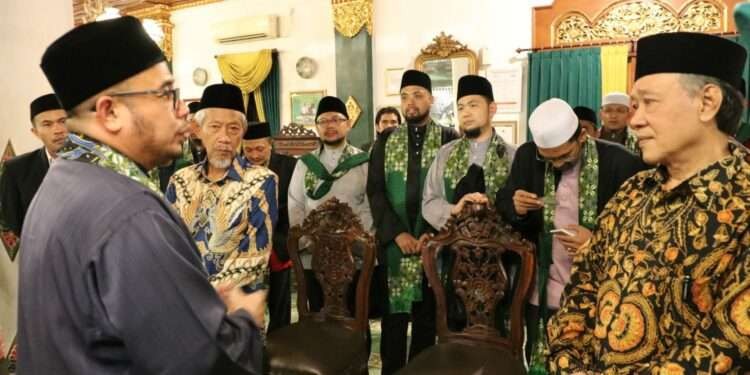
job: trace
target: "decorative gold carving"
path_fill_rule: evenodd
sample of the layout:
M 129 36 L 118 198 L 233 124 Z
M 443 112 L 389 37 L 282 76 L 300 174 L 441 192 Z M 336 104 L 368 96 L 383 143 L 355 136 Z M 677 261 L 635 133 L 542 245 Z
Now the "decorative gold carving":
M 367 33 L 372 35 L 373 26 L 372 23 L 373 5 L 372 0 L 332 0 L 334 25 L 336 30 L 345 37 L 352 38 L 358 34 L 362 28 L 366 26 Z
M 350 121 L 352 127 L 356 126 L 356 124 L 362 112 L 361 108 L 356 100 L 353 96 L 349 96 L 345 104 L 346 105 L 347 111 Z
M 313 131 L 304 127 L 303 125 L 293 122 L 281 128 L 279 136 L 284 137 L 313 137 L 317 138 L 317 134 Z
M 689 3 L 682 11 L 680 17 L 680 30 L 702 32 L 715 32 L 722 31 L 722 27 L 724 26 L 722 9 L 715 3 L 701 0 Z
M 552 35 L 553 45 L 592 42 L 604 40 L 633 40 L 648 35 L 664 32 L 684 31 L 707 32 L 719 32 L 726 29 L 725 8 L 723 4 L 707 0 L 694 0 L 685 4 L 680 12 L 676 12 L 668 4 L 658 1 L 646 0 L 621 2 L 613 5 L 606 9 L 591 22 L 585 15 L 578 12 L 571 12 L 564 15 L 553 25 Z
M 81 23 L 86 23 L 94 21 L 98 16 L 104 12 L 105 5 L 103 0 L 82 0 L 83 14 L 81 17 Z
M 127 14 L 138 18 L 142 20 L 147 19 L 153 19 L 162 30 L 164 36 L 159 45 L 168 60 L 172 62 L 173 54 L 173 48 L 172 35 L 173 25 L 171 21 L 171 17 L 172 7 L 165 5 L 155 5 L 150 7 L 128 12 Z
M 469 74 L 476 74 L 478 67 L 477 54 L 465 45 L 454 39 L 452 35 L 447 35 L 443 31 L 439 35 L 433 38 L 433 42 L 426 47 L 421 49 L 420 55 L 416 58 L 415 67 L 418 70 L 423 70 L 423 66 L 426 61 L 438 59 L 450 59 L 466 57 L 469 62 Z

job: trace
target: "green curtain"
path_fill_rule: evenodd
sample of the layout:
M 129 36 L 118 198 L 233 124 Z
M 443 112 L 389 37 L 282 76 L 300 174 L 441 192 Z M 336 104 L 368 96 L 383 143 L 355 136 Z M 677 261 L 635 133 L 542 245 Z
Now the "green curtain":
M 584 106 L 597 110 L 600 106 L 601 98 L 601 60 L 599 47 L 589 48 L 569 49 L 537 52 L 529 54 L 529 78 L 527 115 L 530 115 L 539 104 L 551 98 L 556 97 L 564 100 L 569 103 L 571 107 Z M 532 139 L 531 133 L 527 132 L 529 141 Z
M 273 136 L 277 135 L 281 128 L 280 119 L 280 72 L 278 52 L 273 50 L 272 57 L 272 67 L 270 72 L 267 77 L 260 86 L 260 91 L 262 95 L 263 103 L 263 107 L 265 114 L 266 120 L 269 124 L 271 129 L 271 135 Z

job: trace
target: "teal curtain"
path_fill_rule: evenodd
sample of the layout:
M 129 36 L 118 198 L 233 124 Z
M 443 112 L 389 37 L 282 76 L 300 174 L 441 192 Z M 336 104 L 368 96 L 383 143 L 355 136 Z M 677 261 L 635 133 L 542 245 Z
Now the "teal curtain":
M 278 52 L 273 50 L 272 57 L 272 67 L 268 76 L 263 82 L 260 87 L 263 101 L 263 107 L 266 119 L 270 126 L 272 136 L 277 135 L 281 128 L 280 119 L 280 72 Z
M 584 106 L 597 110 L 600 106 L 601 98 L 601 68 L 600 47 L 590 48 L 569 49 L 537 52 L 529 54 L 529 60 L 528 103 L 527 112 L 529 116 L 539 104 L 551 98 L 556 97 L 564 100 L 569 103 L 571 107 Z M 532 133 L 527 132 L 529 141 Z

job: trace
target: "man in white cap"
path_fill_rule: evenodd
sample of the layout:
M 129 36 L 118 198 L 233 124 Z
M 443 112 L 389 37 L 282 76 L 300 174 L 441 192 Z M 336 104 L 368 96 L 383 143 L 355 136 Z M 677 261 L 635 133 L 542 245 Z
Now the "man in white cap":
M 559 374 L 744 374 L 750 367 L 750 230 L 748 223 L 750 200 L 750 153 L 730 140 L 738 125 L 742 112 L 742 100 L 737 90 L 745 65 L 747 52 L 740 45 L 722 37 L 705 34 L 680 32 L 654 35 L 642 38 L 637 42 L 638 58 L 632 92 L 633 112 L 629 125 L 638 138 L 644 161 L 660 167 L 642 172 L 625 182 L 601 213 L 589 244 L 578 251 L 559 312 L 550 320 L 548 326 L 550 371 Z
M 634 135 L 629 132 L 627 127 L 630 114 L 630 97 L 626 94 L 618 92 L 612 92 L 603 97 L 600 111 L 600 115 L 602 126 L 599 132 L 599 138 L 605 140 L 621 144 L 628 148 L 631 152 L 638 153 L 637 141 Z
M 572 108 L 561 99 L 554 98 L 540 104 L 529 117 L 529 128 L 535 140 L 521 145 L 517 151 L 506 186 L 498 194 L 496 204 L 503 218 L 521 232 L 525 238 L 537 245 L 538 253 L 538 281 L 527 308 L 528 345 L 534 343 L 538 333 L 539 321 L 546 321 L 548 311 L 559 309 L 562 290 L 570 278 L 572 260 L 577 251 L 590 237 L 598 214 L 624 181 L 646 167 L 639 158 L 619 145 L 590 138 L 582 129 Z

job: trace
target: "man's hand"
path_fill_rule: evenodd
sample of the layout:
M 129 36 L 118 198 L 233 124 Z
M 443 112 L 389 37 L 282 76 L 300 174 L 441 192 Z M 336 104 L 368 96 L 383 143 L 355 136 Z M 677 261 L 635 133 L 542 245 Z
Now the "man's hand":
M 403 254 L 415 254 L 419 252 L 419 244 L 417 239 L 409 233 L 403 232 L 396 236 L 395 241 L 401 250 Z
M 228 312 L 231 313 L 239 309 L 242 309 L 249 313 L 256 327 L 263 329 L 265 326 L 264 315 L 266 307 L 267 290 L 260 290 L 247 294 L 239 287 L 230 282 L 226 282 L 216 286 L 217 292 L 227 307 Z
M 461 212 L 466 202 L 470 202 L 484 204 L 488 204 L 489 201 L 486 195 L 482 193 L 470 193 L 472 194 L 467 194 L 462 197 L 456 205 L 454 205 L 451 211 L 451 215 L 456 215 Z
M 579 249 L 592 237 L 592 233 L 586 228 L 582 226 L 576 225 L 569 225 L 563 228 L 576 234 L 573 236 L 568 236 L 564 234 L 560 233 L 554 235 L 555 239 L 559 240 L 563 245 L 571 258 L 575 256 Z
M 519 189 L 514 192 L 513 199 L 514 208 L 517 215 L 522 216 L 527 215 L 529 211 L 532 211 L 540 209 L 544 207 L 544 202 L 535 194 Z

